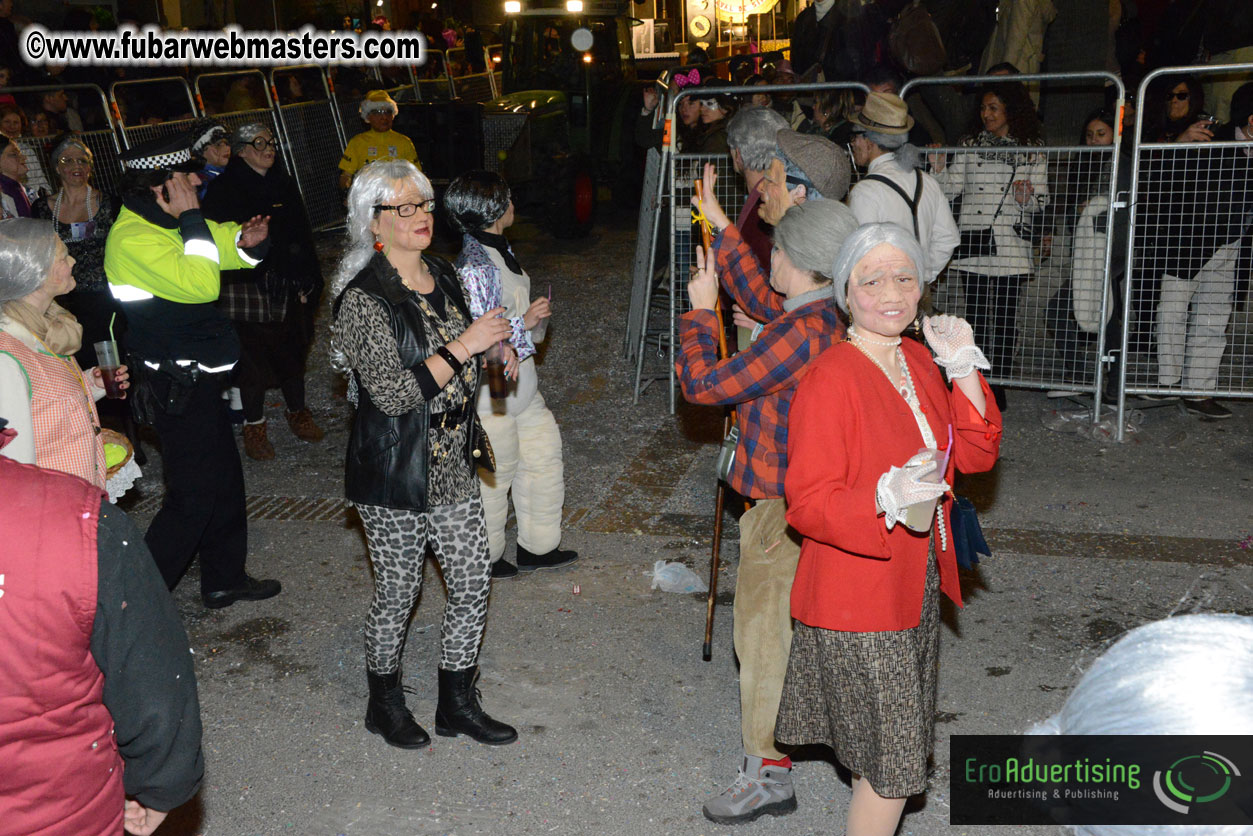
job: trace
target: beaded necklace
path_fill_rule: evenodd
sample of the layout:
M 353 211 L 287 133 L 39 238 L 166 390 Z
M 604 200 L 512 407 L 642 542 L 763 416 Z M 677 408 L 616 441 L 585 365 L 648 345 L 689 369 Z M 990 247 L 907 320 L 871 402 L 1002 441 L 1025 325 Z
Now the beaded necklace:
M 65 188 L 61 188 L 57 194 L 52 213 L 53 215 L 54 229 L 59 237 L 60 236 L 61 224 L 59 217 L 65 192 Z M 85 207 L 86 209 L 87 221 L 90 222 L 95 215 L 92 205 L 92 198 L 93 190 L 89 183 L 86 187 Z
M 934 450 L 938 449 L 936 439 L 925 416 L 925 410 L 919 401 L 903 351 L 900 346 L 900 338 L 890 341 L 877 341 L 860 334 L 850 327 L 847 332 L 849 341 L 863 353 L 884 375 L 891 384 L 893 378 L 884 365 L 866 349 L 862 343 L 884 346 L 895 346 L 895 353 L 901 374 L 900 384 L 894 386 L 910 408 L 926 447 Z M 941 540 L 941 551 L 947 550 L 947 536 L 941 503 L 936 504 L 936 518 Z M 946 474 L 940 474 L 941 478 Z

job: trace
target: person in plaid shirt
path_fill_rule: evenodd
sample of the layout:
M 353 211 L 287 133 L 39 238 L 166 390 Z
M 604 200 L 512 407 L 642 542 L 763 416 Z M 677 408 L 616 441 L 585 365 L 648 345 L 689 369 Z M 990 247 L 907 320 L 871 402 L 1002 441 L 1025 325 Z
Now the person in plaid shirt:
M 704 816 L 717 823 L 736 824 L 767 815 L 783 815 L 797 809 L 790 774 L 791 760 L 775 747 L 774 730 L 791 641 L 790 591 L 799 556 L 800 538 L 786 526 L 784 498 L 788 412 L 794 392 L 809 363 L 842 338 L 844 330 L 832 297 L 829 272 L 842 242 L 858 226 L 851 210 L 836 200 L 811 200 L 789 209 L 776 228 L 769 276 L 713 197 L 716 178 L 712 164 L 705 169 L 702 211 L 718 232 L 708 256 L 697 249 L 698 272 L 687 287 L 693 309 L 680 318 L 680 354 L 676 364 L 683 394 L 692 403 L 735 406 L 739 437 L 728 485 L 756 504 L 741 517 L 740 560 L 734 608 L 734 646 L 739 659 L 742 733 L 745 754 L 736 783 L 704 805 Z M 718 275 L 727 291 L 750 317 L 765 323 L 748 349 L 720 362 L 717 355 L 719 321 L 714 310 L 718 295 Z

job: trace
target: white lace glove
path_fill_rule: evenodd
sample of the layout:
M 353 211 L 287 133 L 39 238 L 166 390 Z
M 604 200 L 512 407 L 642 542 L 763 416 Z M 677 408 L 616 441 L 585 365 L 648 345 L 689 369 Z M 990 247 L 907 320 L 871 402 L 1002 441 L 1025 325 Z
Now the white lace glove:
M 902 467 L 893 466 L 877 480 L 876 499 L 878 506 L 885 514 L 885 524 L 889 531 L 904 517 L 906 507 L 917 503 L 937 499 L 950 488 L 944 481 L 922 481 L 924 477 L 933 473 L 938 465 L 932 452 L 921 452 L 913 457 Z
M 938 315 L 924 318 L 923 331 L 927 342 L 935 354 L 935 362 L 945 369 L 950 381 L 965 377 L 977 369 L 990 370 L 990 365 L 982 351 L 975 345 L 972 328 L 964 319 L 948 315 Z

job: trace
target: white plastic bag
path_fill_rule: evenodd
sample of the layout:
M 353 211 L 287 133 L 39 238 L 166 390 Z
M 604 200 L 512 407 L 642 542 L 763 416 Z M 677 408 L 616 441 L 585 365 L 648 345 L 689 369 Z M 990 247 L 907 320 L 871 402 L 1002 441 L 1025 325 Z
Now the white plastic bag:
M 701 578 L 685 565 L 679 562 L 668 562 L 664 560 L 657 560 L 654 565 L 652 572 L 652 589 L 660 589 L 665 592 L 688 593 L 700 593 L 708 591 L 708 586 Z

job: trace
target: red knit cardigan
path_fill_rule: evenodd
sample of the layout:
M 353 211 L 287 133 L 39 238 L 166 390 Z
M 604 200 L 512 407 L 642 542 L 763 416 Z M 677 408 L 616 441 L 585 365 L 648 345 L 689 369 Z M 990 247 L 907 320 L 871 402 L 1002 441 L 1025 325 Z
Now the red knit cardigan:
M 805 538 L 791 596 L 792 617 L 808 625 L 833 630 L 864 632 L 910 629 L 920 623 L 929 535 L 912 532 L 899 522 L 888 532 L 875 500 L 876 483 L 891 466 L 901 466 L 925 445 L 911 410 L 880 369 L 853 344 L 841 341 L 815 360 L 797 390 L 789 418 L 788 469 L 785 482 L 788 523 Z M 939 447 L 945 447 L 952 424 L 954 449 L 944 480 L 951 485 L 955 469 L 968 473 L 990 470 L 998 457 L 1002 419 L 986 383 L 979 377 L 987 400 L 986 417 L 981 416 L 959 388 L 950 389 L 925 346 L 906 338 L 901 345 L 922 407 Z M 941 590 L 958 605 L 962 604 L 949 519 L 951 496 L 944 497 L 944 512 L 948 541 L 943 551 L 937 531 L 936 544 Z

